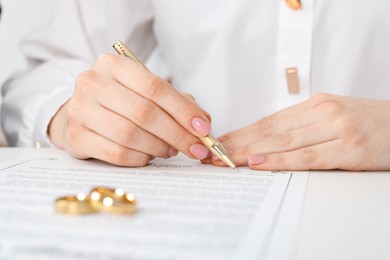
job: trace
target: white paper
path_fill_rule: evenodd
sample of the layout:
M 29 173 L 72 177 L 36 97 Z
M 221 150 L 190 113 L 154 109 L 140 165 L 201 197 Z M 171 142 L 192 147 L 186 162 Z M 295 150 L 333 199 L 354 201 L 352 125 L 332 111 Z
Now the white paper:
M 296 259 L 297 253 L 297 234 L 301 223 L 300 219 L 303 206 L 303 200 L 306 189 L 306 186 L 308 178 L 308 172 L 294 172 L 291 178 L 279 213 L 274 228 L 270 233 L 269 242 L 266 260 L 279 260 Z
M 67 156 L 44 156 L 39 158 L 27 159 L 3 166 L 0 172 L 0 259 L 180 259 L 262 259 L 267 253 L 270 235 L 273 231 L 292 174 L 253 171 L 247 168 L 240 168 L 240 174 L 230 169 L 203 165 L 180 157 L 176 160 L 155 160 L 150 166 L 142 168 L 131 168 L 117 167 L 93 160 L 87 161 L 77 160 Z M 78 216 L 62 215 L 54 212 L 54 200 L 58 197 L 82 192 L 86 193 L 95 186 L 120 187 L 136 195 L 138 202 L 138 211 L 129 217 L 124 215 L 98 214 Z

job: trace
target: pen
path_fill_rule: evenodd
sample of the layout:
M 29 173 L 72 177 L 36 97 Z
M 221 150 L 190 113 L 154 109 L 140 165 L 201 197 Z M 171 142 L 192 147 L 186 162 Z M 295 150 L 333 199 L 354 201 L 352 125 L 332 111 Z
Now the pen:
M 230 167 L 238 171 L 236 164 L 234 163 L 226 150 L 218 140 L 214 138 L 211 134 L 210 134 L 205 137 L 200 137 L 200 139 L 204 145 L 210 149 L 213 154 L 223 161 Z M 113 47 L 119 55 L 122 55 L 132 59 L 133 60 L 142 67 L 148 70 L 148 69 L 136 56 L 133 52 L 131 52 L 129 48 L 127 48 L 125 44 L 120 41 L 117 41 L 113 46 Z

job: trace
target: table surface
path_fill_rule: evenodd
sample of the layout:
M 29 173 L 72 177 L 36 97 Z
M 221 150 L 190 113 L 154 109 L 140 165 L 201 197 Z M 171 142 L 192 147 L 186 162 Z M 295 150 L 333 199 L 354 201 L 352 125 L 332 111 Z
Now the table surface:
M 364 172 L 318 171 L 310 173 L 299 231 L 297 245 L 297 255 L 299 260 L 320 260 L 324 259 L 341 260 L 351 259 L 356 260 L 362 259 L 389 260 L 390 258 L 390 172 Z M 0 162 L 15 158 L 19 156 L 25 156 L 37 154 L 48 154 L 53 153 L 55 149 L 13 148 L 0 148 Z

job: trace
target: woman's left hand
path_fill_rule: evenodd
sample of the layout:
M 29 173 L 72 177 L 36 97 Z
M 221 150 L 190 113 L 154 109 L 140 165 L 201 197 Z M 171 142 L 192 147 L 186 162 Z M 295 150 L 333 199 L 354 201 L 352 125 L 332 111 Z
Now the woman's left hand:
M 390 170 L 390 100 L 374 100 L 324 94 L 318 94 L 305 101 L 262 119 L 246 127 L 229 133 L 219 138 L 221 142 L 231 153 L 232 159 L 239 165 L 249 165 L 252 169 L 261 170 L 299 170 L 322 169 L 338 169 L 358 171 L 367 170 Z M 213 164 L 223 165 L 225 164 L 213 157 Z

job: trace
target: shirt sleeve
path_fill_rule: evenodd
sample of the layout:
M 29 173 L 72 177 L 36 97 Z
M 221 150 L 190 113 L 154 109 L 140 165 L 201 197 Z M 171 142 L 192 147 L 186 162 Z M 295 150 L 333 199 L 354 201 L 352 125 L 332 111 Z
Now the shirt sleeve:
M 135 51 L 141 59 L 147 59 L 156 45 L 152 30 L 153 22 L 153 15 L 148 1 L 138 0 L 119 0 L 115 1 L 103 0 L 60 0 L 53 15 L 52 21 L 22 40 L 20 47 L 22 52 L 28 60 L 28 70 L 15 76 L 6 82 L 2 89 L 3 99 L 1 114 L 2 125 L 9 145 L 14 146 L 52 146 L 47 134 L 47 128 L 52 118 L 61 106 L 72 96 L 76 77 L 82 72 L 90 68 L 99 54 L 110 52 L 113 53 L 112 45 L 118 40 L 122 40 Z

